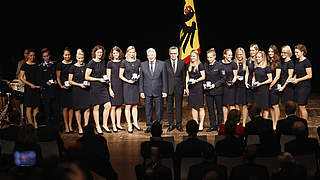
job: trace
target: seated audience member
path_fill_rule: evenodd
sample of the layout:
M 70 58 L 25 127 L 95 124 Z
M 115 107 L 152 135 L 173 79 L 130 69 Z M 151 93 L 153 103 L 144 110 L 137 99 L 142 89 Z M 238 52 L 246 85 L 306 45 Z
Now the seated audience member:
M 177 158 L 186 157 L 201 157 L 203 152 L 204 152 L 206 147 L 208 146 L 212 146 L 213 151 L 214 150 L 213 145 L 209 143 L 198 139 L 197 136 L 198 131 L 199 127 L 198 123 L 194 120 L 189 120 L 186 125 L 186 130 L 190 138 L 177 144 L 175 153 Z
M 77 158 L 80 161 L 81 167 L 92 171 L 107 179 L 118 179 L 118 175 L 113 168 L 109 160 L 110 156 L 107 141 L 103 136 L 96 134 L 95 133 L 95 127 L 91 124 L 89 124 L 83 128 L 84 132 L 83 137 L 79 138 L 76 143 L 79 143 L 80 151 Z
M 264 119 L 264 118 L 260 116 L 261 109 L 259 105 L 255 103 L 251 104 L 253 105 L 249 105 L 248 109 L 248 113 L 251 120 L 250 122 L 246 123 L 245 128 L 245 133 L 244 131 L 245 137 L 246 139 L 248 135 L 261 135 L 266 132 L 270 132 L 273 131 L 273 124 L 272 120 L 268 119 Z
M 277 171 L 272 173 L 272 180 L 287 180 L 285 179 L 292 180 L 303 180 L 307 178 L 307 172 L 306 168 L 300 165 L 296 164 L 294 159 L 292 155 L 291 154 L 287 152 L 282 152 L 284 153 L 280 153 L 280 154 L 278 157 L 280 165 L 280 169 Z
M 52 127 L 49 122 L 48 124 L 48 118 L 46 114 L 42 112 L 38 112 L 35 117 L 38 125 L 37 132 L 37 134 L 39 142 L 45 142 L 52 141 L 56 141 L 58 145 L 60 156 L 61 158 L 65 151 L 64 147 L 64 143 L 57 129 Z
M 9 121 L 12 123 L 8 125 L 10 126 L 0 129 L 0 139 L 8 140 L 13 141 L 15 141 L 17 137 L 20 127 L 19 125 L 20 121 L 20 113 L 17 111 L 9 111 L 8 115 Z
M 228 119 L 225 124 L 225 132 L 226 136 L 225 139 L 218 141 L 215 146 L 217 156 L 223 156 L 234 157 L 241 156 L 243 153 L 245 145 L 244 140 L 240 137 L 235 136 L 236 125 L 234 121 Z
M 285 112 L 287 116 L 286 118 L 278 121 L 277 124 L 276 129 L 276 133 L 279 137 L 281 134 L 288 135 L 293 135 L 292 129 L 293 123 L 297 121 L 302 121 L 300 122 L 304 123 L 305 127 L 308 127 L 307 121 L 295 115 L 297 107 L 296 103 L 292 101 L 287 101 L 285 105 Z M 308 137 L 309 131 L 308 133 L 308 128 L 306 128 L 306 134 Z
M 140 164 L 135 167 L 135 169 L 137 180 L 160 180 L 164 179 L 168 180 L 172 180 L 172 173 L 170 169 L 169 168 L 162 165 L 160 159 L 159 147 L 153 146 L 155 147 L 151 147 L 150 155 L 149 155 L 151 158 L 151 162 L 148 163 L 144 165 L 145 164 Z
M 257 156 L 256 147 L 255 145 L 250 145 L 246 147 L 244 154 L 244 158 L 246 162 L 242 165 L 238 165 L 232 168 L 229 180 L 247 180 L 251 179 L 260 180 L 267 180 L 269 179 L 269 175 L 268 171 L 266 167 L 261 165 L 257 165 L 255 162 L 256 156 Z
M 221 165 L 217 164 L 217 158 L 213 149 L 211 149 L 211 146 L 207 146 L 207 147 L 204 153 L 203 154 L 204 161 L 198 164 L 193 165 L 189 168 L 188 179 L 189 180 L 193 180 L 204 179 L 209 173 L 210 172 L 215 172 L 218 179 L 222 180 L 226 180 L 228 178 L 227 175 L 227 168 L 223 165 Z
M 242 137 L 244 136 L 244 127 L 237 124 L 240 122 L 241 114 L 241 112 L 240 111 L 236 109 L 232 109 L 228 114 L 227 120 L 229 120 L 233 121 L 236 125 L 235 135 L 238 135 Z M 219 135 L 226 135 L 225 132 L 225 124 L 221 124 L 218 134 Z
M 141 144 L 141 154 L 144 159 L 149 158 L 150 158 L 151 153 L 151 147 L 158 147 L 159 149 L 159 157 L 162 158 L 173 158 L 174 154 L 174 151 L 173 144 L 170 142 L 165 141 L 161 139 L 162 129 L 162 128 L 161 124 L 157 121 L 156 121 L 152 124 L 151 129 L 152 138 L 150 141 L 146 141 L 142 143 Z
M 294 156 L 297 155 L 309 154 L 313 154 L 313 153 L 317 155 L 319 154 L 319 147 L 318 140 L 313 138 L 308 138 L 308 136 L 306 134 L 306 128 L 303 122 L 299 121 L 297 121 L 293 123 L 293 132 L 296 136 L 296 139 L 290 141 L 285 144 L 285 152 L 289 152 L 290 153 Z

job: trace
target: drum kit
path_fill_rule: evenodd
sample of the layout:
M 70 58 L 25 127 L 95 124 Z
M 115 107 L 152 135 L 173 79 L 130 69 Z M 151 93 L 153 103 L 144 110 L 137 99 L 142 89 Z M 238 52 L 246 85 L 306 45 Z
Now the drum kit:
M 21 100 L 23 99 L 24 91 L 24 85 L 20 80 L 16 79 L 15 79 L 11 81 L 11 82 L 7 80 L 1 80 L 0 83 L 0 126 L 5 124 L 8 123 L 8 119 L 7 116 L 9 108 L 9 104 L 13 102 L 13 100 Z

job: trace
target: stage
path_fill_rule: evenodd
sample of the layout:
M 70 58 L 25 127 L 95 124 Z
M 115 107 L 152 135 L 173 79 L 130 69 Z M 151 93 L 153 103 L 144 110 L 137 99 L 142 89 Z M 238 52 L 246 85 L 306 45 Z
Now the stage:
M 118 174 L 120 180 L 136 179 L 135 174 L 134 168 L 137 164 L 141 163 L 143 159 L 140 155 L 140 142 L 146 141 L 150 139 L 151 133 L 147 134 L 142 131 L 133 130 L 135 131 L 131 134 L 130 134 L 125 131 L 120 131 L 117 133 L 104 133 L 104 137 L 107 139 L 110 153 L 112 166 L 114 167 Z M 315 138 L 319 139 L 317 135 L 316 129 L 320 124 L 320 94 L 313 93 L 309 99 L 308 103 L 307 108 L 309 115 L 308 125 L 309 127 L 309 136 Z M 183 104 L 183 127 L 184 131 L 182 132 L 177 131 L 176 129 L 171 132 L 167 132 L 168 124 L 166 114 L 166 110 L 164 110 L 163 136 L 174 136 L 174 147 L 183 140 L 183 136 L 187 135 L 185 130 L 185 126 L 188 120 L 192 119 L 191 112 L 191 108 L 187 106 L 187 97 L 185 96 Z M 205 131 L 209 126 L 208 113 L 206 108 L 206 113 L 204 127 L 204 131 L 198 133 L 198 135 L 206 135 L 209 142 L 213 144 L 214 142 L 214 137 L 218 133 L 215 131 L 209 133 L 205 132 Z M 139 106 L 139 126 L 145 130 L 146 129 L 145 120 L 144 109 L 144 105 L 143 100 Z M 71 134 L 61 134 L 66 146 L 73 142 L 80 137 L 77 133 Z M 281 118 L 284 118 L 284 111 L 281 105 Z M 126 128 L 127 128 L 125 121 L 122 121 L 121 125 Z M 111 125 L 111 121 L 109 119 L 109 128 L 112 129 Z

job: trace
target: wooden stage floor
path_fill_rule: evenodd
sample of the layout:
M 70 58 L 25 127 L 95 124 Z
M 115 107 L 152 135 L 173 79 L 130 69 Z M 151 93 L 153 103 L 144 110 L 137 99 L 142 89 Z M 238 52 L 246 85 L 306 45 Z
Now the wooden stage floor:
M 134 169 L 135 165 L 139 164 L 143 160 L 140 155 L 140 146 L 141 142 L 146 141 L 150 139 L 151 134 L 145 134 L 143 130 L 139 132 L 134 130 L 133 134 L 130 134 L 125 131 L 120 131 L 117 133 L 113 133 L 109 134 L 105 132 L 103 136 L 107 139 L 110 153 L 112 166 L 114 167 L 118 174 L 120 180 L 136 179 Z M 313 137 L 319 139 L 317 135 L 316 129 L 320 124 L 320 94 L 312 94 L 310 98 L 307 107 L 309 114 L 308 126 L 309 126 L 310 137 Z M 187 135 L 185 128 L 186 122 L 192 118 L 191 113 L 191 109 L 187 105 L 187 101 L 186 96 L 184 100 L 183 111 L 183 125 L 184 131 L 182 132 L 177 131 L 176 129 L 169 133 L 167 131 L 168 124 L 166 115 L 166 111 L 164 111 L 163 136 L 174 136 L 175 145 L 181 142 L 184 135 Z M 217 133 L 216 131 L 208 133 L 204 131 L 209 127 L 208 113 L 206 109 L 205 128 L 203 132 L 198 133 L 198 135 L 207 135 L 207 138 L 210 143 L 214 143 L 214 137 Z M 143 101 L 139 107 L 139 126 L 144 129 L 146 129 L 145 121 L 144 108 Z M 70 143 L 74 142 L 80 136 L 76 133 L 68 134 L 69 135 L 61 134 L 66 146 Z M 281 118 L 284 118 L 283 107 L 281 107 Z M 124 120 L 121 124 L 123 127 L 128 128 Z M 111 126 L 109 119 L 109 128 L 112 129 Z

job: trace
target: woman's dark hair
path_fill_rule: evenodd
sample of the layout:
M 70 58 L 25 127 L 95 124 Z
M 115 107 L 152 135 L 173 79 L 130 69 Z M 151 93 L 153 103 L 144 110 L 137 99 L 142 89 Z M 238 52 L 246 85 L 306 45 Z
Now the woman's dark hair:
M 100 58 L 103 60 L 104 60 L 106 52 L 105 48 L 104 47 L 100 45 L 96 45 L 92 50 L 92 54 L 91 52 L 92 58 L 96 58 L 96 55 L 95 54 L 97 50 L 102 49 L 103 53 L 102 57 Z

